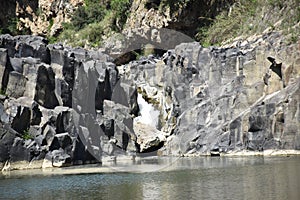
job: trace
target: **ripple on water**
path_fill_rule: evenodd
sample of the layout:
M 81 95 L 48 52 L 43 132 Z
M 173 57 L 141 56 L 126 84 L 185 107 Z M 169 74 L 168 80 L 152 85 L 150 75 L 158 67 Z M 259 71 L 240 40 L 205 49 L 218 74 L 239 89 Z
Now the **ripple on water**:
M 176 163 L 172 163 L 170 170 L 145 173 L 101 173 L 69 175 L 45 175 L 41 174 L 24 176 L 22 175 L 0 176 L 0 199 L 110 199 L 273 199 L 298 199 L 300 195 L 299 187 L 300 185 L 300 157 L 276 157 L 272 158 L 254 157 L 247 158 L 197 158 L 179 159 Z

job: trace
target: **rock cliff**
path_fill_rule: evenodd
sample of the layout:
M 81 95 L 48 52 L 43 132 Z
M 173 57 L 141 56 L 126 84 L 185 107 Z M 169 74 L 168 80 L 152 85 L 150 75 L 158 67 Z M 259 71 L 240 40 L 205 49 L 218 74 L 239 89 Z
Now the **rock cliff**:
M 122 32 L 130 34 L 130 32 L 136 33 L 140 35 L 144 35 L 150 27 L 174 29 L 192 37 L 197 33 L 197 28 L 202 25 L 208 25 L 214 17 L 224 9 L 234 2 L 233 0 L 220 1 L 209 1 L 203 0 L 199 1 L 187 0 L 182 1 L 166 0 L 133 0 L 131 3 L 130 14 Z M 81 0 L 19 0 L 15 1 L 6 1 L 0 16 L 0 24 L 5 27 L 11 19 L 17 19 L 17 29 L 22 32 L 43 36 L 56 36 L 63 30 L 62 23 L 69 22 L 70 21 L 75 10 L 84 5 L 85 1 Z M 99 5 L 109 5 L 111 1 L 99 1 Z
M 79 6 L 83 5 L 84 0 L 16 0 L 14 9 L 15 17 L 19 19 L 18 28 L 21 32 L 24 29 L 29 30 L 31 34 L 36 35 L 46 36 L 46 35 L 50 36 L 54 36 L 58 34 L 62 29 L 62 23 L 70 21 L 72 14 Z
M 203 48 L 198 42 L 183 43 L 168 51 L 161 57 L 148 56 L 124 65 L 117 66 L 111 57 L 99 51 L 89 51 L 78 48 L 73 49 L 59 44 L 49 45 L 46 39 L 36 36 L 16 36 L 0 35 L 0 77 L 1 81 L 0 110 L 1 118 L 0 161 L 6 168 L 10 162 L 12 168 L 62 166 L 98 162 L 109 160 L 131 159 L 136 155 L 204 155 L 227 154 L 244 151 L 263 152 L 270 150 L 300 150 L 300 44 L 283 45 L 283 36 L 279 33 L 272 33 L 237 42 L 231 46 Z
M 285 149 L 299 149 L 299 71 L 299 44 L 283 46 L 282 36 L 278 33 L 251 38 L 247 41 L 237 42 L 232 46 L 221 48 L 204 48 L 197 43 L 184 43 L 176 46 L 174 50 L 169 51 L 159 60 L 151 60 L 137 61 L 124 66 L 124 77 L 135 82 L 144 97 L 160 111 L 157 128 L 167 134 L 164 142 L 164 146 L 159 152 L 164 155 L 196 155 L 209 155 L 213 153 L 231 153 L 242 150 L 261 151 L 270 149 L 274 150 Z
M 218 1 L 196 0 L 198 1 L 190 0 L 177 1 L 173 0 L 134 0 L 132 4 L 129 17 L 125 25 L 123 32 L 134 32 L 140 35 L 144 35 L 150 28 L 166 28 L 175 30 L 183 33 L 191 37 L 194 37 L 196 33 L 198 28 L 202 25 L 206 25 L 210 23 L 211 19 L 215 18 L 219 12 L 228 7 L 235 1 L 231 1 L 233 0 Z

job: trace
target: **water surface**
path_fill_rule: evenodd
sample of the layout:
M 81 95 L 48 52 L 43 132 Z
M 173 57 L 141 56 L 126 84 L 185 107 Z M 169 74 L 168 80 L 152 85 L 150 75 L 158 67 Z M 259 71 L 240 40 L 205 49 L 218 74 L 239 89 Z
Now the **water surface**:
M 15 171 L 0 175 L 0 199 L 7 199 L 116 199 L 183 199 L 185 200 L 192 199 L 276 199 L 280 200 L 287 199 L 300 199 L 300 156 L 294 157 L 246 157 L 242 158 L 212 157 L 171 159 L 165 158 L 157 158 L 137 163 L 129 166 L 121 165 L 111 167 L 111 173 L 101 173 L 81 174 L 79 169 L 78 174 L 68 175 L 54 170 L 53 173 L 44 173 L 40 170 Z M 99 168 L 99 166 L 86 166 L 77 168 L 58 169 L 66 173 L 69 170 L 84 168 L 88 169 Z M 146 170 L 152 168 L 151 172 L 147 172 L 133 169 L 142 169 L 144 165 Z M 126 168 L 129 172 L 125 172 Z

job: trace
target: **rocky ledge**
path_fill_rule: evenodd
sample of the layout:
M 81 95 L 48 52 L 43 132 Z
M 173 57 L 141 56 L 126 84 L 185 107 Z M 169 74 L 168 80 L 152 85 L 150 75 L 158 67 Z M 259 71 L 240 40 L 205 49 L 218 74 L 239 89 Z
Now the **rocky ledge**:
M 198 43 L 183 43 L 168 51 L 161 57 L 148 56 L 117 67 L 111 57 L 99 51 L 89 51 L 82 49 L 71 48 L 58 44 L 49 44 L 43 37 L 0 35 L 0 84 L 1 88 L 0 103 L 1 124 L 0 129 L 0 161 L 2 169 L 63 166 L 128 159 L 132 159 L 136 156 L 159 155 L 191 156 L 196 155 L 244 154 L 245 151 L 254 152 L 286 152 L 297 153 L 300 147 L 300 44 L 284 45 L 282 37 L 278 32 L 235 43 L 231 46 L 221 48 L 217 47 L 204 48 Z

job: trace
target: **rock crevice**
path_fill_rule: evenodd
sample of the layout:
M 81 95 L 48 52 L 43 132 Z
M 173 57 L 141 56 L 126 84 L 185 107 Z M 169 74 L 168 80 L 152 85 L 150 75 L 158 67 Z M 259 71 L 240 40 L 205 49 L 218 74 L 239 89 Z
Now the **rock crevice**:
M 0 76 L 1 80 L 0 111 L 1 116 L 0 139 L 0 163 L 11 162 L 14 169 L 14 162 L 24 161 L 28 163 L 40 161 L 40 167 L 63 166 L 99 162 L 127 157 L 132 160 L 133 156 L 151 153 L 157 155 L 210 155 L 229 154 L 244 151 L 262 152 L 269 150 L 300 150 L 300 74 L 299 49 L 298 45 L 281 46 L 282 35 L 273 33 L 237 46 L 218 48 L 214 47 L 206 48 L 195 42 L 183 43 L 168 51 L 161 57 L 148 56 L 121 66 L 116 66 L 111 57 L 99 51 L 91 51 L 70 48 L 59 44 L 48 45 L 43 37 L 0 35 Z M 276 65 L 280 63 L 282 78 L 275 72 L 269 62 L 270 58 Z

